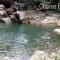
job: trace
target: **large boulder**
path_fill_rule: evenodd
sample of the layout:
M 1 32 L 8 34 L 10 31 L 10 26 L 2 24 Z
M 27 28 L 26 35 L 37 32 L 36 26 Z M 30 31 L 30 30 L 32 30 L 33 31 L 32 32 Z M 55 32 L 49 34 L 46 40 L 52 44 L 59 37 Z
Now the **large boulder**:
M 54 29 L 54 32 L 60 35 L 60 28 L 56 29 Z
M 26 13 L 25 11 L 17 11 L 17 13 L 19 16 L 20 20 L 21 20 L 25 19 Z
M 14 14 L 13 13 L 13 8 L 7 8 L 6 11 L 8 15 Z
M 57 53 L 56 53 L 52 51 L 48 52 L 50 51 L 42 51 L 38 50 L 36 51 L 35 52 L 31 57 L 29 60 L 60 60 L 60 52 L 59 54 L 60 50 L 59 52 L 60 48 L 57 52 L 56 50 Z
M 6 23 L 4 24 L 11 24 L 11 19 L 9 17 L 5 17 L 0 19 Z
M 0 8 L 0 15 L 2 15 L 6 14 L 6 11 L 2 8 Z
M 36 51 L 29 60 L 52 60 L 48 55 L 46 52 L 42 51 Z

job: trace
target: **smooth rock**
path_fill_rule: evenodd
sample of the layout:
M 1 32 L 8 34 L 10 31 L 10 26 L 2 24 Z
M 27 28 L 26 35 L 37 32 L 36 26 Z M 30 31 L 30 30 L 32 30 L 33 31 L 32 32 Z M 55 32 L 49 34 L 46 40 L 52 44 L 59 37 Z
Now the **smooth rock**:
M 58 34 L 60 34 L 60 29 L 54 29 L 54 33 L 55 32 Z
M 13 59 L 9 59 L 11 58 L 7 56 L 5 57 L 0 57 L 0 60 L 15 60 Z
M 57 26 L 59 26 L 60 28 L 60 20 L 58 21 L 57 22 Z
M 57 18 L 53 17 L 49 17 L 51 16 L 47 17 L 41 21 L 41 24 L 56 24 L 57 22 Z
M 19 14 L 20 20 L 23 20 L 25 18 L 26 14 L 24 11 L 17 11 L 18 16 Z
M 46 52 L 42 51 L 36 51 L 29 60 L 52 60 L 48 55 Z
M 2 15 L 6 14 L 6 11 L 2 8 L 0 8 L 0 15 Z
M 13 8 L 7 8 L 6 11 L 8 15 L 14 14 L 13 13 Z
M 6 7 L 2 4 L 0 4 L 0 8 L 4 8 Z
M 2 21 L 6 22 L 4 23 L 7 24 L 11 24 L 11 19 L 8 17 L 4 17 L 6 18 L 2 18 Z

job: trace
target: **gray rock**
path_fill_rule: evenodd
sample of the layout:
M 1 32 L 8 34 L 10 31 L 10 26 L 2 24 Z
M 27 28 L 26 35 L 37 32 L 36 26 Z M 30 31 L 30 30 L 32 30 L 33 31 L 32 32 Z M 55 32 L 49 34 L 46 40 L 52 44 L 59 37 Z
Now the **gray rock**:
M 26 14 L 24 11 L 17 11 L 17 13 L 19 16 L 20 20 L 23 20 L 25 18 Z
M 4 8 L 6 7 L 2 4 L 0 4 L 0 8 Z
M 57 22 L 57 18 L 55 17 L 49 17 L 51 16 L 47 17 L 43 20 L 42 19 L 41 24 L 45 25 L 48 24 L 56 24 Z
M 48 55 L 46 52 L 42 51 L 36 51 L 29 60 L 52 60 Z
M 2 15 L 6 14 L 6 11 L 2 8 L 0 8 L 0 15 Z
M 11 24 L 11 19 L 8 17 L 4 17 L 6 18 L 1 18 L 3 22 L 4 20 L 5 24 Z

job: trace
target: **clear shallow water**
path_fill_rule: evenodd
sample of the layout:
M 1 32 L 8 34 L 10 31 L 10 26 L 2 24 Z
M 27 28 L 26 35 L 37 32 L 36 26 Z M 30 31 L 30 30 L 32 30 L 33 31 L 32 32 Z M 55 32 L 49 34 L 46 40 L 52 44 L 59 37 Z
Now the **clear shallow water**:
M 33 53 L 33 52 L 37 50 L 41 50 L 42 49 L 43 50 L 58 47 L 56 46 L 60 46 L 59 42 L 60 44 L 60 37 L 53 33 L 53 31 L 54 27 L 40 27 L 29 25 L 20 25 L 16 24 L 12 25 L 7 25 L 9 26 L 2 24 L 0 24 L 0 56 L 5 57 L 9 57 L 7 60 L 11 59 L 9 60 L 13 59 L 14 60 L 28 60 Z M 49 46 L 47 48 L 47 42 L 46 44 L 47 40 L 49 42 Z M 2 60 L 4 60 L 3 58 Z

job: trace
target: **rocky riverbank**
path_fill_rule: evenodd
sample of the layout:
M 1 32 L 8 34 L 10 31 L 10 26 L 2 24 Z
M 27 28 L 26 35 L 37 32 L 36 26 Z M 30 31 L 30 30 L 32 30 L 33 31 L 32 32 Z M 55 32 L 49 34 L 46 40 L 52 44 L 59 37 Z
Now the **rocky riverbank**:
M 39 26 L 43 26 L 50 25 L 55 25 L 60 26 L 60 22 L 59 24 L 60 20 L 60 17 L 59 19 L 60 14 L 51 12 L 47 12 L 35 11 L 28 11 L 27 18 L 28 16 L 28 21 L 31 25 L 32 24 Z M 22 21 L 27 24 L 27 19 L 26 19 L 24 20 Z
M 18 23 L 27 24 L 31 24 L 39 26 L 43 26 L 54 25 L 60 26 L 60 14 L 58 13 L 53 12 L 49 11 L 45 12 L 32 10 L 28 11 L 19 10 L 14 7 L 14 10 L 13 7 L 9 8 L 6 9 L 4 6 L 5 5 L 0 5 L 0 15 L 1 19 L 0 17 L 0 22 L 4 22 L 9 24 L 10 23 Z M 9 19 L 8 20 L 8 18 L 9 18 Z

